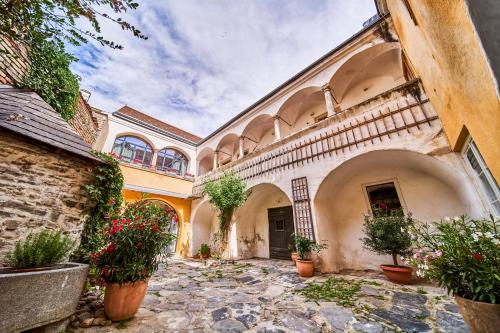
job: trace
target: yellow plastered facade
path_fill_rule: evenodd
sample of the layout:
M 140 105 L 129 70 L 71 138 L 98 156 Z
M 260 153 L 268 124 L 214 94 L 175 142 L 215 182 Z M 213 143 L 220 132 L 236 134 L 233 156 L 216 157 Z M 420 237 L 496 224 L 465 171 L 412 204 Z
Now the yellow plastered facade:
M 427 0 L 408 0 L 409 8 L 401 0 L 387 0 L 387 5 L 402 46 L 416 73 L 421 79 L 427 94 L 442 123 L 445 132 L 453 150 L 458 151 L 462 149 L 465 137 L 469 134 L 474 140 L 494 177 L 500 183 L 500 101 L 498 97 L 495 80 L 464 0 L 443 1 Z M 410 17 L 409 9 L 414 13 L 415 21 Z

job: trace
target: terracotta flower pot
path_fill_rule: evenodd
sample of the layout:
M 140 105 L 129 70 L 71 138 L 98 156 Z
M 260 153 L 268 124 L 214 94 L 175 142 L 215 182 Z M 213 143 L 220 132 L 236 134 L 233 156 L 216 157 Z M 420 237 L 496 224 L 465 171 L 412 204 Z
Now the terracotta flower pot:
M 397 267 L 390 265 L 382 265 L 380 266 L 384 273 L 387 278 L 388 279 L 393 282 L 401 284 L 410 284 L 412 276 L 412 268 L 408 267 L 401 266 Z
M 498 332 L 500 325 L 500 304 L 495 304 L 475 301 L 463 298 L 459 296 L 455 295 L 455 300 L 463 317 L 463 318 L 473 333 L 489 333 Z
M 138 310 L 144 299 L 147 289 L 148 281 L 137 281 L 139 282 L 121 284 L 121 286 L 117 283 L 108 284 L 106 287 L 104 302 L 105 313 L 110 320 L 115 321 L 125 320 L 133 317 Z
M 311 260 L 307 260 L 297 259 L 296 262 L 297 269 L 299 276 L 304 277 L 312 277 L 314 274 L 314 268 L 313 261 Z
M 292 252 L 291 255 L 291 260 L 292 260 L 295 265 L 296 263 L 296 259 L 297 261 L 298 256 L 297 252 Z

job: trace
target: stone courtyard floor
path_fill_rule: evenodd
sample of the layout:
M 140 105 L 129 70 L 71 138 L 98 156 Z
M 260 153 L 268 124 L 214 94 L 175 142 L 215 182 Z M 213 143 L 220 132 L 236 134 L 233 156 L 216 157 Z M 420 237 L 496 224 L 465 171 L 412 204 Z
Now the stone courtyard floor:
M 317 275 L 309 279 L 299 278 L 291 261 L 273 260 L 244 260 L 218 266 L 206 266 L 201 261 L 173 259 L 167 267 L 159 270 L 150 281 L 147 295 L 136 317 L 129 321 L 112 324 L 103 320 L 103 311 L 88 302 L 100 302 L 99 298 L 92 297 L 82 306 L 73 322 L 73 328 L 86 321 L 85 325 L 99 325 L 86 328 L 74 328 L 74 332 L 86 333 L 99 332 L 254 332 L 263 333 L 296 332 L 454 332 L 469 332 L 459 313 L 455 302 L 441 289 L 427 285 L 400 286 L 387 281 L 376 272 L 352 272 L 348 274 Z M 297 292 L 307 287 L 307 283 L 319 284 L 331 277 L 349 279 L 348 283 L 359 284 L 361 290 L 351 296 L 352 303 L 343 307 L 334 302 L 320 301 L 311 301 Z

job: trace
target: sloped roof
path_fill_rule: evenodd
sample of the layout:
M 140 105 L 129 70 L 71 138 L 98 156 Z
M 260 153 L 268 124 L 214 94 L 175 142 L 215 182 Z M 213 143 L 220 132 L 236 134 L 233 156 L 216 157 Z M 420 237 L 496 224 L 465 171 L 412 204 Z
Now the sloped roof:
M 0 127 L 45 144 L 73 153 L 82 157 L 98 160 L 91 152 L 92 148 L 72 129 L 52 107 L 45 102 L 36 93 L 29 90 L 19 89 L 6 85 L 0 85 Z
M 201 141 L 202 138 L 186 131 L 185 131 L 167 123 L 152 117 L 128 106 L 124 106 L 117 111 L 112 114 L 115 116 L 124 116 L 128 119 L 132 118 L 142 123 L 153 127 L 154 128 L 167 132 L 174 136 L 188 141 L 191 143 L 195 144 Z

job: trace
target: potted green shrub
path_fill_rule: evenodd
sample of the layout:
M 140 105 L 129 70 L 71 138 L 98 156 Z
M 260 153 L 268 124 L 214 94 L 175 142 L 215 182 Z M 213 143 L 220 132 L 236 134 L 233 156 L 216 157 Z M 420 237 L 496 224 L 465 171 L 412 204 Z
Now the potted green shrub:
M 4 261 L 8 268 L 0 268 L 0 288 L 2 296 L 1 305 L 0 318 L 0 332 L 18 332 L 43 327 L 48 330 L 50 325 L 59 323 L 70 316 L 75 312 L 85 281 L 88 269 L 88 265 L 73 263 L 61 263 L 68 257 L 75 246 L 75 241 L 60 231 L 43 230 L 37 233 L 31 233 L 24 239 L 16 242 L 15 247 L 6 256 Z
M 380 266 L 385 275 L 390 281 L 403 284 L 407 284 L 411 282 L 412 267 L 400 266 L 398 262 L 398 256 L 407 256 L 412 254 L 412 244 L 411 240 L 410 227 L 414 225 L 414 221 L 410 213 L 405 215 L 402 209 L 390 210 L 383 205 L 372 207 L 373 215 L 365 216 L 363 225 L 364 229 L 365 237 L 361 239 L 365 248 L 379 254 L 387 254 L 392 256 L 393 264 L 385 264 Z
M 210 256 L 210 248 L 208 244 L 204 243 L 202 243 L 198 252 L 199 252 L 200 257 L 205 260 L 209 258 Z
M 415 245 L 418 249 L 409 261 L 417 267 L 417 275 L 433 280 L 453 294 L 465 321 L 473 332 L 498 332 L 500 325 L 500 219 L 491 216 L 487 219 L 476 220 L 462 216 L 431 223 L 416 225 L 412 230 Z
M 169 246 L 175 238 L 175 235 L 169 232 L 169 224 L 173 219 L 173 210 L 169 207 L 165 208 L 146 201 L 142 200 L 132 203 L 128 203 L 121 214 L 114 217 L 110 225 L 101 230 L 107 240 L 107 245 L 102 250 L 91 255 L 92 261 L 97 267 L 102 283 L 106 286 L 104 306 L 107 317 L 113 321 L 118 321 L 128 319 L 134 316 L 143 301 L 147 288 L 148 281 L 151 276 L 158 268 L 159 264 L 170 255 Z
M 291 254 L 291 259 L 294 264 L 296 264 L 296 261 L 298 256 L 296 248 L 295 239 L 295 237 L 292 237 L 290 244 L 288 245 L 288 249 Z
M 310 257 L 313 252 L 318 253 L 322 250 L 327 248 L 326 244 L 320 244 L 313 241 L 306 237 L 299 235 L 295 235 L 295 244 L 297 252 L 298 257 L 296 261 L 297 270 L 300 277 L 309 277 L 313 276 L 314 272 L 314 267 L 313 262 Z

